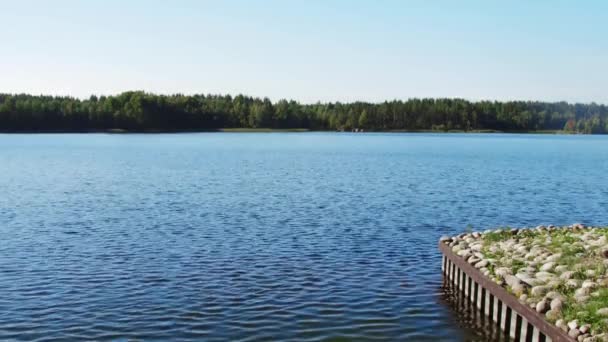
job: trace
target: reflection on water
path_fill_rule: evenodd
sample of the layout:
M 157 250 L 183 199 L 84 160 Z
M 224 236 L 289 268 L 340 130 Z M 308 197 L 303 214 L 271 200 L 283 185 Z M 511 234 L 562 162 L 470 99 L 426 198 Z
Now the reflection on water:
M 454 312 L 455 323 L 467 332 L 463 339 L 466 341 L 500 341 L 507 342 L 512 340 L 505 332 L 499 329 L 498 325 L 485 315 L 465 296 L 463 292 L 459 290 L 454 286 L 448 280 L 444 279 L 441 289 L 440 303 Z

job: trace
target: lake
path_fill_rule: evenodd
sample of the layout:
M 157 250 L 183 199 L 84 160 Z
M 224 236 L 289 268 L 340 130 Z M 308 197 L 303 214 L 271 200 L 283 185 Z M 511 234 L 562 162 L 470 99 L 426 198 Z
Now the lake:
M 361 340 L 459 341 L 489 339 L 493 331 L 464 313 L 443 286 L 437 242 L 440 236 L 503 226 L 517 227 L 580 222 L 591 225 L 608 225 L 608 136 L 470 134 L 228 133 L 195 133 L 191 134 L 78 134 L 0 135 L 0 340 L 107 340 L 182 341 Z

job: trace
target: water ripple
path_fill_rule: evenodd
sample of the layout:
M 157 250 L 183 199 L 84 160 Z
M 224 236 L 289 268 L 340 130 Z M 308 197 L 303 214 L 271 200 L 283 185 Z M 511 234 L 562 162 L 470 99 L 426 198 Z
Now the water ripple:
M 442 284 L 437 237 L 461 231 L 469 224 L 478 229 L 503 225 L 522 226 L 542 223 L 565 224 L 579 221 L 590 224 L 604 224 L 608 206 L 608 183 L 603 180 L 608 167 L 608 139 L 601 137 L 510 136 L 373 134 L 362 135 L 318 134 L 292 134 L 74 135 L 0 135 L 0 241 L 0 340 L 40 341 L 71 340 L 126 341 L 257 341 L 280 340 L 318 341 L 379 340 L 440 341 L 482 341 L 502 338 L 492 326 L 475 315 L 458 295 Z

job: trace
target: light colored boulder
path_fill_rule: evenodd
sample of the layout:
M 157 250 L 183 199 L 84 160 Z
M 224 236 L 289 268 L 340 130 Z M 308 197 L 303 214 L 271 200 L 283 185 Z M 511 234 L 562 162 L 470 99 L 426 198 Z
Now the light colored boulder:
M 512 287 L 517 284 L 521 284 L 521 280 L 515 276 L 508 274 L 503 277 L 505 281 L 507 284 L 508 285 Z
M 477 262 L 474 267 L 478 269 L 480 269 L 488 266 L 489 265 L 489 261 L 487 260 L 482 260 L 478 262 Z
M 551 310 L 546 311 L 545 317 L 546 315 L 547 320 L 552 321 L 556 321 L 560 316 L 561 318 L 561 311 L 559 311 L 551 309 Z
M 545 261 L 554 262 L 558 260 L 562 257 L 562 255 L 561 253 L 557 253 L 552 255 L 551 255 L 545 259 L 547 260 Z
M 540 271 L 549 271 L 555 266 L 555 262 L 547 262 L 541 266 Z
M 550 308 L 549 303 L 547 302 L 548 301 L 544 299 L 537 303 L 535 308 L 537 312 L 542 314 L 543 313 L 547 312 Z
M 512 274 L 512 272 L 510 268 L 506 267 L 500 267 L 496 269 L 495 270 L 495 274 L 504 278 L 504 276 L 508 274 Z
M 581 288 L 595 289 L 597 287 L 597 283 L 593 282 L 595 281 L 588 280 L 584 280 L 581 286 Z
M 563 306 L 563 300 L 560 298 L 555 298 L 551 300 L 550 305 L 551 310 L 557 311 L 561 311 Z
M 559 277 L 561 278 L 559 279 L 565 279 L 563 280 L 571 279 L 573 277 L 574 273 L 573 271 L 564 271 Z
M 535 277 L 544 281 L 548 281 L 554 278 L 555 278 L 555 274 L 549 272 L 543 271 L 535 273 Z
M 565 283 L 564 283 L 566 287 L 571 289 L 576 288 L 578 288 L 580 284 L 580 281 L 575 279 L 569 279 L 568 281 L 567 279 Z
M 530 294 L 535 297 L 538 297 L 543 296 L 548 292 L 550 288 L 548 286 L 538 285 L 540 286 L 535 286 L 531 288 Z
M 566 323 L 563 319 L 559 319 L 555 322 L 555 326 L 566 332 L 570 331 Z

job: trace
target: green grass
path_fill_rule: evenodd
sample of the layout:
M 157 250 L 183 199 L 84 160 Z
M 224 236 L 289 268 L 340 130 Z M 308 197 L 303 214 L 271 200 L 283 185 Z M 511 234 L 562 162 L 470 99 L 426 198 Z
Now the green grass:
M 494 231 L 487 233 L 483 235 L 483 240 L 489 242 L 498 242 L 506 240 L 513 236 L 513 235 L 509 230 L 503 229 L 499 231 Z
M 522 260 L 513 259 L 512 262 L 511 267 L 513 271 L 513 273 L 517 273 L 518 271 L 526 266 L 525 262 L 521 261 Z
M 572 300 L 566 301 L 571 303 L 564 308 L 564 318 L 567 322 L 576 319 L 580 322 L 583 322 L 591 325 L 592 330 L 600 331 L 604 331 L 608 330 L 608 321 L 607 323 L 608 316 L 597 315 L 597 311 L 602 308 L 608 308 L 608 288 L 603 288 L 598 291 L 598 296 L 591 296 L 588 302 L 579 305 Z

